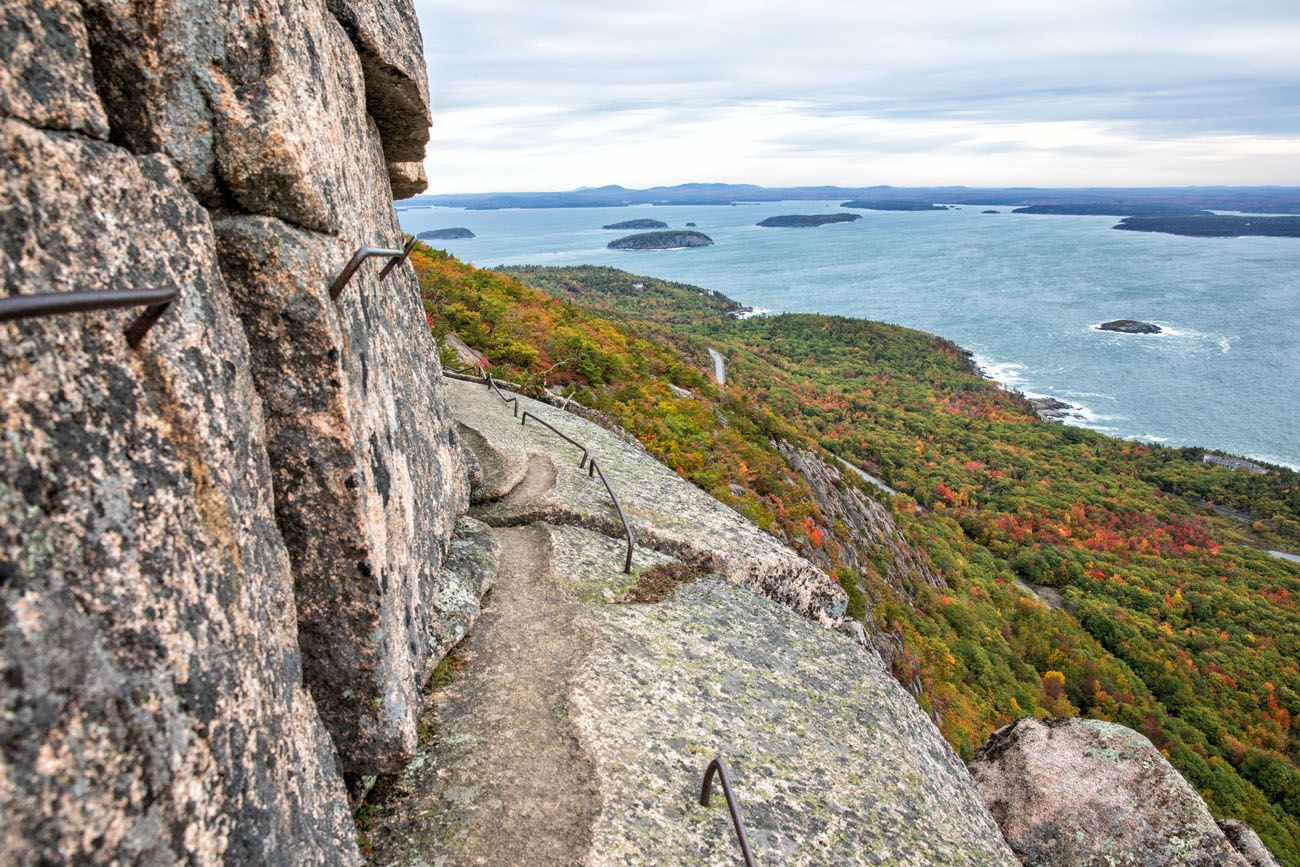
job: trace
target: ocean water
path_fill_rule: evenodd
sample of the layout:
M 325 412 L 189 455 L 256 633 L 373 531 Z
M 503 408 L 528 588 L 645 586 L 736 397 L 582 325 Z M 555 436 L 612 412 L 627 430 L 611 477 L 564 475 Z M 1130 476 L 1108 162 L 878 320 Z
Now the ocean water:
M 1031 396 L 1051 396 L 1076 406 L 1075 423 L 1123 437 L 1158 443 L 1199 445 L 1300 468 L 1300 238 L 1205 239 L 1112 230 L 1117 218 L 1013 215 L 1010 206 L 964 206 L 959 210 L 914 213 L 861 211 L 861 221 L 812 229 L 764 229 L 754 225 L 768 215 L 837 212 L 839 202 L 788 202 L 747 205 L 476 211 L 445 208 L 410 208 L 399 212 L 406 231 L 463 226 L 477 233 L 475 240 L 433 242 L 477 266 L 594 264 L 699 285 L 768 311 L 817 312 L 883 320 L 942 335 L 971 350 L 988 375 Z M 690 221 L 715 240 L 716 246 L 674 251 L 614 251 L 604 245 L 623 234 L 598 227 L 645 216 L 677 228 Z M 1096 331 L 1096 324 L 1123 317 L 1159 323 L 1165 333 L 1148 337 Z

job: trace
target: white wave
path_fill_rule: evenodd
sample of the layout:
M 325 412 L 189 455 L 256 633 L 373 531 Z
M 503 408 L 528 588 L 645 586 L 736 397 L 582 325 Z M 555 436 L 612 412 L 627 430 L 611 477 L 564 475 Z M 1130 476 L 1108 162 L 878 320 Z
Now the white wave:
M 742 320 L 758 316 L 770 315 L 772 312 L 770 309 L 761 307 L 754 307 L 750 309 L 736 314 L 736 318 Z
M 1247 453 L 1245 457 L 1265 463 L 1272 464 L 1285 467 L 1296 471 L 1300 471 L 1300 464 L 1293 459 L 1289 460 L 1274 455 Z
M 1084 398 L 1094 398 L 1110 400 L 1114 400 L 1118 399 L 1114 395 L 1103 393 L 1073 391 L 1065 391 L 1064 394 L 1069 397 Z
M 1135 440 L 1154 443 L 1164 443 L 1169 441 L 1170 437 L 1164 437 L 1151 434 L 1141 434 L 1130 438 Z

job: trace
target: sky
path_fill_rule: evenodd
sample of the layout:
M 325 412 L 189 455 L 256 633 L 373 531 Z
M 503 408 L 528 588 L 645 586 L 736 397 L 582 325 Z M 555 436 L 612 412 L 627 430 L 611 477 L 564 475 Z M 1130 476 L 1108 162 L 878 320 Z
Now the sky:
M 617 184 L 636 188 L 696 181 L 792 185 L 1126 186 L 1300 184 L 1300 0 L 1025 0 L 641 0 L 415 0 L 428 58 L 434 123 L 426 160 L 431 193 L 550 190 Z

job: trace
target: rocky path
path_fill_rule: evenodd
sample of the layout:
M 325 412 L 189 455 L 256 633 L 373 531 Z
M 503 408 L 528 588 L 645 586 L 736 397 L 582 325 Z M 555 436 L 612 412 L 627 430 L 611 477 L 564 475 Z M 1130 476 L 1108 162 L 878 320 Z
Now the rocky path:
M 704 768 L 715 754 L 728 761 L 760 865 L 953 865 L 957 867 L 1012 867 L 1016 865 L 961 764 L 917 705 L 889 676 L 873 652 L 851 637 L 817 623 L 817 612 L 724 574 L 738 558 L 765 562 L 770 581 L 807 582 L 812 567 L 754 537 L 742 519 L 603 430 L 531 401 L 520 402 L 591 448 L 637 523 L 638 540 L 650 538 L 663 550 L 639 543 L 631 576 L 621 573 L 623 544 L 599 482 L 578 469 L 575 449 L 537 424 L 521 425 L 498 399 L 480 386 L 456 383 L 451 396 L 463 436 L 483 468 L 472 513 L 488 525 L 500 549 L 498 573 L 472 633 L 436 675 L 428 696 L 421 753 L 367 810 L 372 864 L 550 866 L 709 865 L 732 867 L 740 855 L 722 797 L 704 809 L 696 801 Z M 648 567 L 671 562 L 687 573 L 686 582 L 661 603 L 624 604 Z M 734 546 L 731 557 L 697 558 L 710 543 Z
M 485 602 L 479 623 L 457 656 L 463 666 L 450 686 L 433 697 L 434 705 L 425 722 L 436 743 L 406 783 L 401 817 L 381 833 L 384 841 L 371 858 L 375 864 L 510 865 L 564 865 L 584 863 L 598 806 L 591 761 L 580 745 L 569 714 L 570 681 L 588 647 L 588 637 L 575 624 L 575 605 L 564 600 L 549 580 L 548 534 L 542 526 L 494 529 L 502 553 L 494 589 Z

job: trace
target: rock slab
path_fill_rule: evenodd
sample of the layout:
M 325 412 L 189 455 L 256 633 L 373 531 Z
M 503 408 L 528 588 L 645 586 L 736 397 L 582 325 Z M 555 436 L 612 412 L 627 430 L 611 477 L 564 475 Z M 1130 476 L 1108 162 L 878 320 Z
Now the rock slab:
M 1109 867 L 1249 867 L 1247 862 L 1216 824 L 1202 799 L 1143 735 L 1122 726 L 1094 720 L 1025 718 L 994 733 L 971 764 L 971 772 L 1004 836 L 1022 862 L 1030 867 L 1073 867 L 1077 865 L 1105 865 Z

